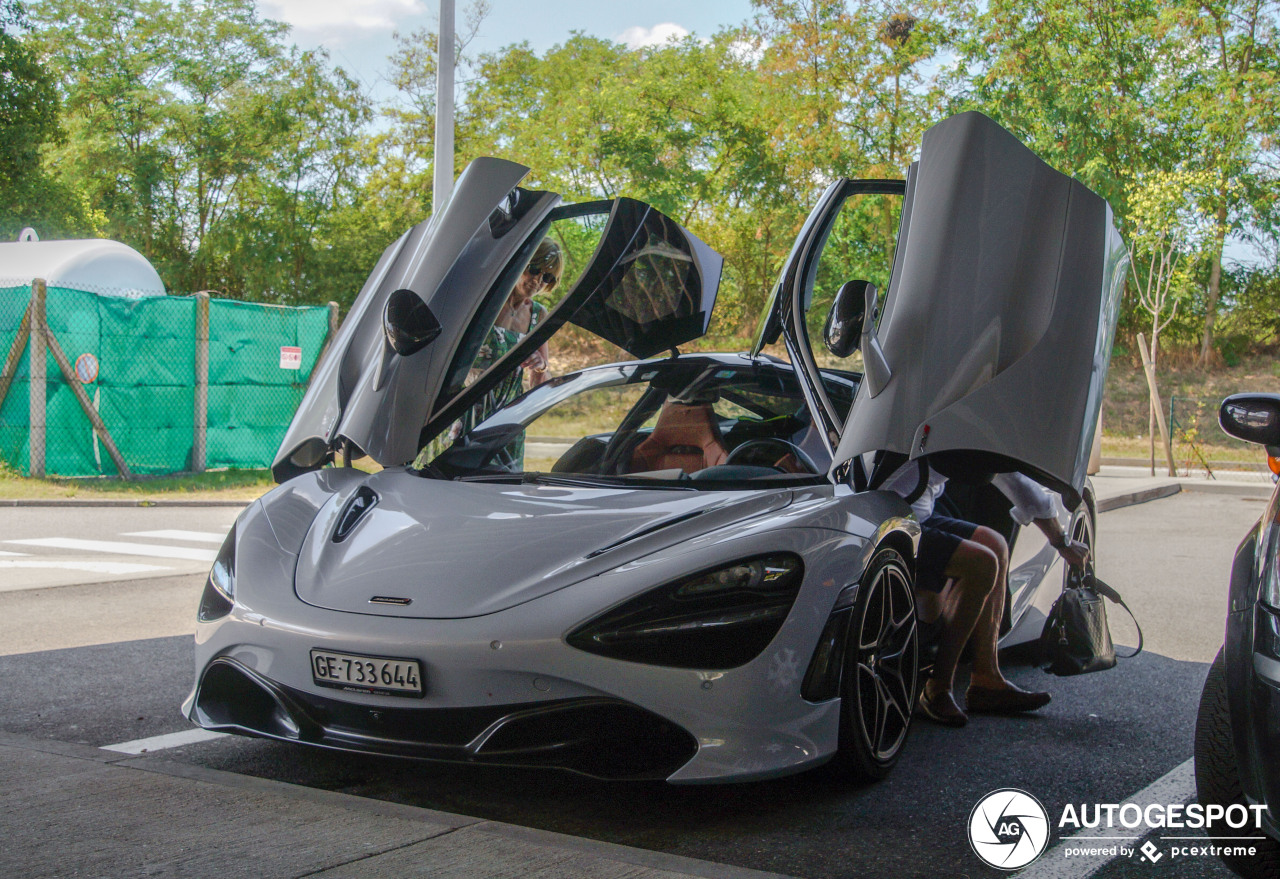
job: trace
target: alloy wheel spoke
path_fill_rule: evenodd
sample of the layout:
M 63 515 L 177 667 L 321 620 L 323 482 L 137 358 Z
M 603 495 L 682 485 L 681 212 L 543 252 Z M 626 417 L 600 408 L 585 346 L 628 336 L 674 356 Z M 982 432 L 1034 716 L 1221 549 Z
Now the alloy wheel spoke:
M 873 750 L 880 751 L 880 745 L 887 719 L 887 711 L 881 691 L 882 685 L 878 678 L 874 678 L 874 731 L 868 736 Z
M 901 709 L 886 685 L 880 681 L 881 691 L 880 705 L 882 712 L 882 723 L 876 746 L 876 750 L 879 755 L 883 756 L 891 752 L 892 747 L 897 741 L 890 741 L 891 714 L 896 714 L 901 721 L 904 716 Z
M 873 604 L 879 597 L 879 579 L 876 579 L 869 588 L 863 618 L 859 627 L 859 642 L 858 647 L 859 651 L 869 650 L 874 651 L 879 645 L 879 630 L 877 629 L 874 637 L 868 641 L 868 630 L 871 626 L 875 609 Z

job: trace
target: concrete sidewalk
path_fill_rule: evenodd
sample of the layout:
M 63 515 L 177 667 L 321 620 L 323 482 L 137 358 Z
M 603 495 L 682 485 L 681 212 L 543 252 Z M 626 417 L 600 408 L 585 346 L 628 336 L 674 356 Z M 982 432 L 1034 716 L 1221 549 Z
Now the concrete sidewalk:
M 318 790 L 143 756 L 129 756 L 99 749 L 0 733 L 0 815 L 4 816 L 0 846 L 0 876 L 27 879 L 50 877 L 126 877 L 145 876 L 267 879 L 271 877 L 475 879 L 479 877 L 592 877 L 596 879 L 766 879 L 777 875 L 354 796 Z
M 0 877 L 125 877 L 154 875 L 224 879 L 236 877 L 433 877 L 627 877 L 631 879 L 745 879 L 777 875 L 440 812 L 303 787 L 174 762 L 155 756 L 132 756 L 95 748 L 0 733 Z M 1109 466 L 1093 479 L 1101 511 L 1158 499 L 1189 489 L 1267 497 L 1272 489 L 1268 473 L 1220 474 L 1218 480 L 1154 477 Z
M 1104 465 L 1099 472 L 1091 477 L 1097 497 L 1097 505 L 1100 512 L 1170 496 L 1185 491 L 1201 491 L 1264 498 L 1269 497 L 1274 487 L 1270 472 L 1246 471 L 1215 471 L 1212 479 L 1203 471 L 1172 477 L 1165 475 L 1150 476 L 1148 468 Z

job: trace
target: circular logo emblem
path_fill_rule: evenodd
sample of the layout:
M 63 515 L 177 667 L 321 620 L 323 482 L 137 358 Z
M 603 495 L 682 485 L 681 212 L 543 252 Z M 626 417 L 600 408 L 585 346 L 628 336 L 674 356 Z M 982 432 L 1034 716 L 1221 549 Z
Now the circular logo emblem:
M 1024 791 L 1010 788 L 990 792 L 976 804 L 969 817 L 968 832 L 971 846 L 980 859 L 990 866 L 1006 870 L 1018 869 L 1029 864 L 1041 855 L 1047 846 L 1050 835 L 1048 813 L 1037 799 Z

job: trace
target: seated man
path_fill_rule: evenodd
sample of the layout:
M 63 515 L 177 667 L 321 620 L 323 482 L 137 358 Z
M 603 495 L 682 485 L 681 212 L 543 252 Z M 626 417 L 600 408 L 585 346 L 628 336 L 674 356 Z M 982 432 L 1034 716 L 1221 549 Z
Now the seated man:
M 1000 670 L 997 645 L 1007 592 L 1009 549 L 1003 536 L 990 528 L 935 514 L 934 507 L 948 480 L 930 468 L 924 490 L 911 504 L 923 529 L 917 559 L 917 593 L 940 595 L 943 626 L 933 670 L 921 694 L 919 708 L 931 720 L 949 726 L 964 726 L 968 717 L 953 695 L 954 680 L 959 658 L 970 636 L 974 637 L 972 674 L 965 701 L 970 712 L 1008 714 L 1039 709 L 1052 700 L 1047 692 L 1027 692 L 1006 679 Z M 1010 514 L 1022 525 L 1036 524 L 1068 564 L 1081 565 L 1088 559 L 1088 547 L 1065 534 L 1056 516 L 1059 505 L 1057 496 L 1020 473 L 993 476 L 993 484 L 1014 504 Z M 920 474 L 917 462 L 907 462 L 880 487 L 908 498 L 919 488 Z

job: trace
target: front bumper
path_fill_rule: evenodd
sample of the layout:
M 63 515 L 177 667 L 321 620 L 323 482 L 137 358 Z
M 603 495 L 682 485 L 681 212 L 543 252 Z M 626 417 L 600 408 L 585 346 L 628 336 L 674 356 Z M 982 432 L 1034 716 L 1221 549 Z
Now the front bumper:
M 694 756 L 699 743 L 690 733 L 648 711 L 614 698 L 586 697 L 468 708 L 372 707 L 310 693 L 277 684 L 225 656 L 209 664 L 196 688 L 189 716 L 204 728 L 345 750 L 429 760 L 529 767 L 554 766 L 605 780 L 665 779 Z

